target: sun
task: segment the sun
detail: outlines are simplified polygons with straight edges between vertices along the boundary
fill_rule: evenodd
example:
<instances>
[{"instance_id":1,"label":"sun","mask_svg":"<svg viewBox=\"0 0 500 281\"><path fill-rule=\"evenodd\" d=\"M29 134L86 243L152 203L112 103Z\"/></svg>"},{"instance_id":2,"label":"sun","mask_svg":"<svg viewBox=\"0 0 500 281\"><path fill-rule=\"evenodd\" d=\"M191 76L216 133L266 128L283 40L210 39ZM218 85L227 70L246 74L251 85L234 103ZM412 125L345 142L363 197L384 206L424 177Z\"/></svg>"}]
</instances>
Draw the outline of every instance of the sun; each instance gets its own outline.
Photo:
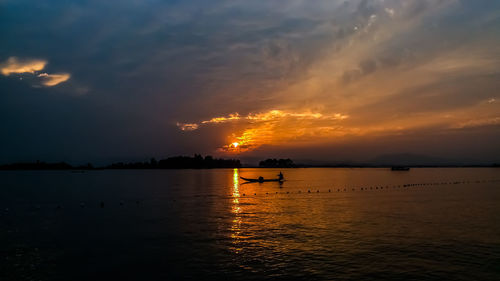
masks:
<instances>
[{"instance_id":1,"label":"sun","mask_svg":"<svg viewBox=\"0 0 500 281\"><path fill-rule=\"evenodd\" d=\"M233 142L232 145L235 149L236 148L239 146L239 143L237 142Z\"/></svg>"}]
</instances>

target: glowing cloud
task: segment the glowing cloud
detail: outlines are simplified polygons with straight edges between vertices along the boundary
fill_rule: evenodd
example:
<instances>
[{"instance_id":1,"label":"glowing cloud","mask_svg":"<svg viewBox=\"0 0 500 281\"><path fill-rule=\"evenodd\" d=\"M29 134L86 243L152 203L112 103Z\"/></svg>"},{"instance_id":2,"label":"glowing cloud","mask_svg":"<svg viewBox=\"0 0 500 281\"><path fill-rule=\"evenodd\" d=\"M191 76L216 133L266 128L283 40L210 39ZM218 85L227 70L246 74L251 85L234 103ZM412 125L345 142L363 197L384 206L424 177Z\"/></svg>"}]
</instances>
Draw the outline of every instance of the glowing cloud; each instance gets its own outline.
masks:
<instances>
[{"instance_id":1,"label":"glowing cloud","mask_svg":"<svg viewBox=\"0 0 500 281\"><path fill-rule=\"evenodd\" d=\"M306 139L339 135L346 134L340 129L342 128L334 123L348 118L348 116L343 114L338 113L327 115L321 113L307 112L291 112L280 110L270 110L270 111L240 116L237 112L226 117L217 117L201 122L202 125L209 124L218 124L230 122L238 122L239 125L244 128L242 133L238 137L235 133L228 137L230 143L219 148L221 151L232 152L243 152L255 149L263 145L274 145L281 144L292 141L296 143ZM177 126L184 131L192 131L198 129L200 125L193 123L177 123Z\"/></svg>"},{"instance_id":2,"label":"glowing cloud","mask_svg":"<svg viewBox=\"0 0 500 281\"><path fill-rule=\"evenodd\" d=\"M0 65L0 71L4 76L8 76L12 74L20 74L25 73L34 74L39 71L43 70L47 64L47 60L32 60L24 59L26 60L21 60L16 57L11 57L5 62ZM41 73L35 76L40 78L42 85L49 87L55 86L68 80L72 76L68 73L51 74L45 73Z\"/></svg>"},{"instance_id":3,"label":"glowing cloud","mask_svg":"<svg viewBox=\"0 0 500 281\"><path fill-rule=\"evenodd\" d=\"M42 60L20 60L16 57L11 57L4 63L0 64L0 72L5 76L9 76L10 74L23 73L35 73L36 71L40 71L44 69L48 61Z\"/></svg>"},{"instance_id":4,"label":"glowing cloud","mask_svg":"<svg viewBox=\"0 0 500 281\"><path fill-rule=\"evenodd\" d=\"M52 74L42 73L37 76L43 79L42 84L45 86L52 87L50 86L55 86L68 80L72 76L68 73Z\"/></svg>"},{"instance_id":5,"label":"glowing cloud","mask_svg":"<svg viewBox=\"0 0 500 281\"><path fill-rule=\"evenodd\" d=\"M201 124L222 123L238 120L244 120L256 122L269 121L281 119L286 118L309 119L328 120L342 120L347 118L349 116L338 113L331 115L324 115L320 113L310 113L312 112L298 113L288 112L280 110L269 110L271 111L261 113L251 114L245 116L241 116L237 113L231 114L226 117L215 117L209 120L203 121L202 120Z\"/></svg>"},{"instance_id":6,"label":"glowing cloud","mask_svg":"<svg viewBox=\"0 0 500 281\"><path fill-rule=\"evenodd\" d=\"M177 123L176 125L183 131L192 131L198 129L199 125L198 124L190 123Z\"/></svg>"},{"instance_id":7,"label":"glowing cloud","mask_svg":"<svg viewBox=\"0 0 500 281\"><path fill-rule=\"evenodd\" d=\"M231 114L227 117L216 117L206 121L202 121L201 123L203 124L216 123L223 123L234 120L240 120L241 118L238 113L234 113L236 114Z\"/></svg>"}]
</instances>

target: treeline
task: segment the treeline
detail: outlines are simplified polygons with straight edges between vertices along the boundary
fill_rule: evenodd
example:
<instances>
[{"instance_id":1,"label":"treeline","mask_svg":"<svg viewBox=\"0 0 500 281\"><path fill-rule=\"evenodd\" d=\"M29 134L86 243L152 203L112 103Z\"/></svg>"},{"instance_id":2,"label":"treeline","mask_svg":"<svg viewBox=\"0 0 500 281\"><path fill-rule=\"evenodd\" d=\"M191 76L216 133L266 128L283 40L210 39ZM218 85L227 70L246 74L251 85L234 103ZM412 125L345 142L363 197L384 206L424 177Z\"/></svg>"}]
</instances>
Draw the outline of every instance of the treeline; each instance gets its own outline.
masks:
<instances>
[{"instance_id":1,"label":"treeline","mask_svg":"<svg viewBox=\"0 0 500 281\"><path fill-rule=\"evenodd\" d=\"M293 168L297 167L292 160L288 158L289 159L268 159L259 162L259 167L268 168Z\"/></svg>"},{"instance_id":2,"label":"treeline","mask_svg":"<svg viewBox=\"0 0 500 281\"><path fill-rule=\"evenodd\" d=\"M30 163L17 163L0 165L0 170L83 170L106 169L200 169L223 168L240 168L241 166L240 160L234 159L219 159L208 156L203 157L195 153L194 157L183 156L171 157L157 161L154 157L150 161L142 162L131 162L127 163L123 162L113 163L113 164L101 167L95 167L91 164L77 166L73 166L65 162L51 163L42 162L38 161Z\"/></svg>"},{"instance_id":3,"label":"treeline","mask_svg":"<svg viewBox=\"0 0 500 281\"><path fill-rule=\"evenodd\" d=\"M195 157L180 156L163 159L158 161L153 157L149 162L145 162L123 163L124 162L114 163L104 168L111 169L200 169L223 168L240 168L241 166L240 160L234 159L218 159L211 156L207 156L203 157L201 155L195 154Z\"/></svg>"},{"instance_id":4,"label":"treeline","mask_svg":"<svg viewBox=\"0 0 500 281\"><path fill-rule=\"evenodd\" d=\"M0 170L69 170L80 169L78 170L85 169L94 169L94 167L90 164L79 166L73 166L67 163L63 162L53 163L49 163L38 161L34 162L14 163L10 164L0 165Z\"/></svg>"}]
</instances>

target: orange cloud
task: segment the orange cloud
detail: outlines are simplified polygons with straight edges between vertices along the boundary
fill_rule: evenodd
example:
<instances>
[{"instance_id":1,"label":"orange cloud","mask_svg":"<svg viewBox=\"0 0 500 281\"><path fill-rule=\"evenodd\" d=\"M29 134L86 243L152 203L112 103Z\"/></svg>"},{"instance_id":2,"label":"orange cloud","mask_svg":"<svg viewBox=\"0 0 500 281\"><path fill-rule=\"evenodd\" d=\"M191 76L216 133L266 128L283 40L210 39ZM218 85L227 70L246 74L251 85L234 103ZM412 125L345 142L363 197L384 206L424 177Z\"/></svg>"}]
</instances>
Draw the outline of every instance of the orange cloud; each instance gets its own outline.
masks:
<instances>
[{"instance_id":1,"label":"orange cloud","mask_svg":"<svg viewBox=\"0 0 500 281\"><path fill-rule=\"evenodd\" d=\"M227 117L216 117L209 120L204 121L200 122L203 124L216 123L223 123L234 120L239 120L241 119L238 113L234 113L236 114L231 114Z\"/></svg>"},{"instance_id":2,"label":"orange cloud","mask_svg":"<svg viewBox=\"0 0 500 281\"><path fill-rule=\"evenodd\" d=\"M42 71L45 67L47 65L47 61L38 59L32 60L20 60L16 57L11 57L5 62L0 65L0 71L4 76L8 76L12 74L17 74L26 73L35 74L35 72ZM68 73L51 74L45 73L41 73L35 76L40 78L42 85L49 87L55 86L68 80L72 76Z\"/></svg>"},{"instance_id":3,"label":"orange cloud","mask_svg":"<svg viewBox=\"0 0 500 281\"><path fill-rule=\"evenodd\" d=\"M183 131L192 131L198 129L199 125L198 124L190 123L177 123L176 125Z\"/></svg>"},{"instance_id":4,"label":"orange cloud","mask_svg":"<svg viewBox=\"0 0 500 281\"><path fill-rule=\"evenodd\" d=\"M10 74L23 73L35 73L36 71L40 71L44 69L48 61L42 60L20 60L16 57L10 57L6 62L0 65L0 72L5 76L9 76Z\"/></svg>"},{"instance_id":5,"label":"orange cloud","mask_svg":"<svg viewBox=\"0 0 500 281\"><path fill-rule=\"evenodd\" d=\"M69 78L70 80L71 75L67 73L53 74L42 73L37 76L43 79L42 84L45 86L52 87L50 86L55 86L68 80Z\"/></svg>"},{"instance_id":6,"label":"orange cloud","mask_svg":"<svg viewBox=\"0 0 500 281\"><path fill-rule=\"evenodd\" d=\"M349 117L343 114L338 113L327 115L321 113L309 112L292 112L280 110L271 110L269 111L241 116L237 113L224 117L216 117L209 120L203 121L199 124L218 124L230 122L239 122L240 127L244 129L240 135L233 134L228 137L229 143L219 148L221 151L234 152L243 152L255 149L263 145L270 144L283 144L292 141L299 142L305 139L332 136L345 134L340 126L335 124ZM181 123L177 123L178 127L184 131L190 131L198 129L199 125L195 123L191 124Z\"/></svg>"}]
</instances>

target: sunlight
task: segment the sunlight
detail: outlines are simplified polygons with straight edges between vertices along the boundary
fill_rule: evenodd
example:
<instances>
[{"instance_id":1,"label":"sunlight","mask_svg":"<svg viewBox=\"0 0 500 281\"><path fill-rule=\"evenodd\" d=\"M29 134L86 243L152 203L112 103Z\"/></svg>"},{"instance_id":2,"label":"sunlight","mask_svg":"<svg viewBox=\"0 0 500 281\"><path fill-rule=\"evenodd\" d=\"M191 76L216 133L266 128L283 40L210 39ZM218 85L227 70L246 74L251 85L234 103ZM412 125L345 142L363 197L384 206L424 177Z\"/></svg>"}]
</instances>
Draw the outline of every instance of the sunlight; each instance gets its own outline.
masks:
<instances>
[{"instance_id":1,"label":"sunlight","mask_svg":"<svg viewBox=\"0 0 500 281\"><path fill-rule=\"evenodd\" d=\"M238 213L239 209L238 205L239 203L239 199L240 195L239 190L239 175L238 170L236 167L233 171L233 189L232 193L233 197L233 202L235 205L236 209L232 209L234 213Z\"/></svg>"},{"instance_id":2,"label":"sunlight","mask_svg":"<svg viewBox=\"0 0 500 281\"><path fill-rule=\"evenodd\" d=\"M239 205L239 200L240 196L239 189L239 171L235 168L233 171L233 188L232 193L233 199L232 212L235 216L232 222L231 229L231 237L233 241L234 246L231 248L237 253L243 249L239 245L241 229L241 218L240 214L241 212L241 208Z\"/></svg>"},{"instance_id":3,"label":"sunlight","mask_svg":"<svg viewBox=\"0 0 500 281\"><path fill-rule=\"evenodd\" d=\"M228 136L229 141L224 145L218 149L218 151L239 154L254 150L263 145L271 145L286 142L293 142L297 144L315 139L325 139L335 137L342 136L348 133L347 129L339 123L349 118L349 115L336 112L327 114L317 112L310 110L298 111L289 111L274 109L271 110L243 115L236 113L225 116L217 117L197 123L177 123L177 126L184 131L192 131L204 126L211 124L218 124L231 122L238 129L230 136Z\"/></svg>"}]
</instances>

